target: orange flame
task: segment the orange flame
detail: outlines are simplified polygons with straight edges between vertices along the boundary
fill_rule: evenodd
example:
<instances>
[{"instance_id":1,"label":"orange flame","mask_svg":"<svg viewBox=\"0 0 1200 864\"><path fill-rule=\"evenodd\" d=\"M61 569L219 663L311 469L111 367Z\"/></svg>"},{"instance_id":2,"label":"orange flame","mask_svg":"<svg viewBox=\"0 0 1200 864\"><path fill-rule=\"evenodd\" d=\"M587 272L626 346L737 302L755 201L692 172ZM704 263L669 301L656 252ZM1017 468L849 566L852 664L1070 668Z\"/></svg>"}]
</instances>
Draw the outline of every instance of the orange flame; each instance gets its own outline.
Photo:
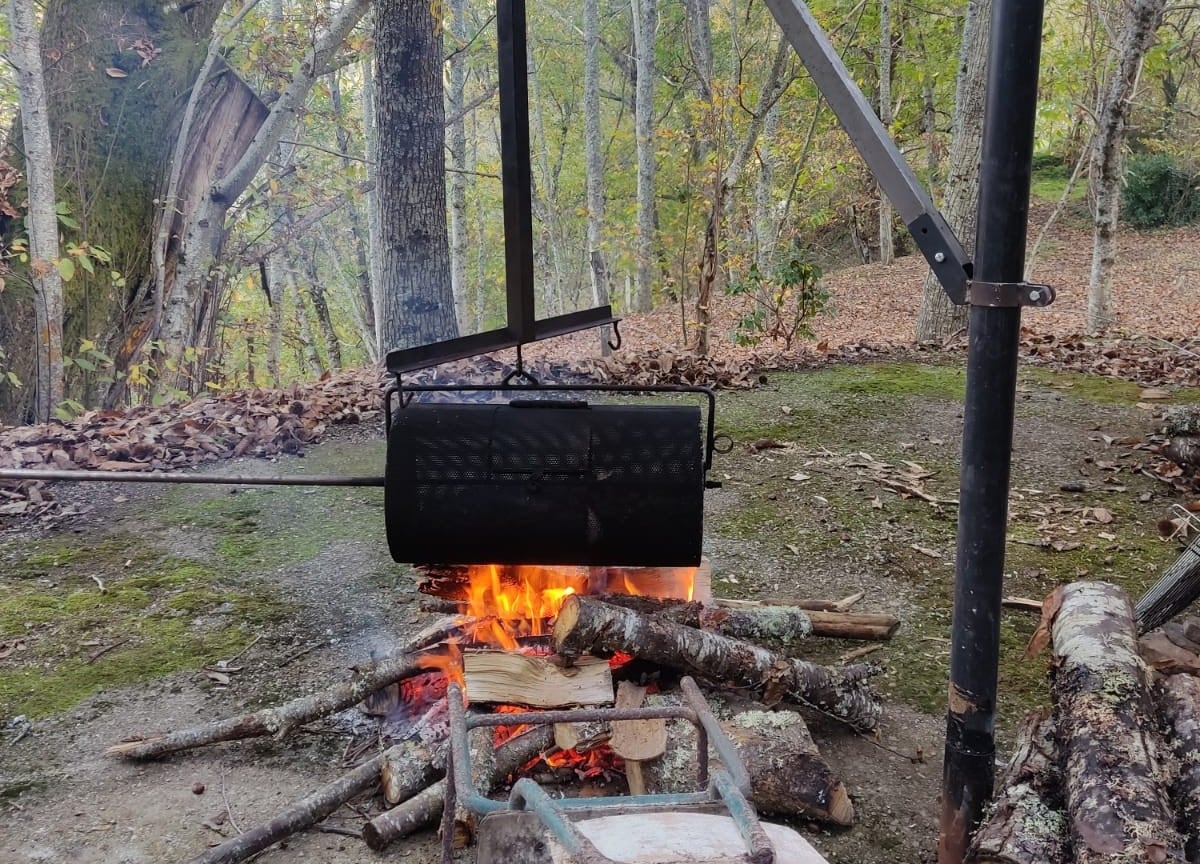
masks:
<instances>
[{"instance_id":1,"label":"orange flame","mask_svg":"<svg viewBox=\"0 0 1200 864\"><path fill-rule=\"evenodd\" d=\"M580 567L547 567L532 565L501 566L492 564L472 566L468 575L467 614L481 619L472 634L475 641L493 645L508 650L517 650L519 637L545 635L547 621L556 617L566 597L576 593L587 593L588 569Z\"/></svg>"},{"instance_id":2,"label":"orange flame","mask_svg":"<svg viewBox=\"0 0 1200 864\"><path fill-rule=\"evenodd\" d=\"M465 699L465 679L463 674L462 653L456 641L450 641L445 644L446 651L424 651L417 655L416 662L419 668L440 672L444 674L448 682L456 684L463 689Z\"/></svg>"}]
</instances>

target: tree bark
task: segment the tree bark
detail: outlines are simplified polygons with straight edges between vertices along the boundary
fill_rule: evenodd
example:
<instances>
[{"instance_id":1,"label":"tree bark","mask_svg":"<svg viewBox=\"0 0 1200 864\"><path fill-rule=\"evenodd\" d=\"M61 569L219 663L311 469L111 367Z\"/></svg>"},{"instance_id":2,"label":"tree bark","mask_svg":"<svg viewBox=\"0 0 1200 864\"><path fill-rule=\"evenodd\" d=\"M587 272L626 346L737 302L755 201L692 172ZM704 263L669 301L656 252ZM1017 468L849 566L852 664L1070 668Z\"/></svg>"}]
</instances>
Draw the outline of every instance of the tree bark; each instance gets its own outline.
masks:
<instances>
[{"instance_id":1,"label":"tree bark","mask_svg":"<svg viewBox=\"0 0 1200 864\"><path fill-rule=\"evenodd\" d=\"M465 331L468 325L467 298L467 259L469 235L467 201L467 144L464 107L467 67L465 51L470 35L468 27L466 0L451 0L450 34L454 42L449 61L449 89L447 93L447 104L450 114L447 148L450 156L449 197L449 250L451 265L451 289L455 304L458 329Z\"/></svg>"},{"instance_id":2,"label":"tree bark","mask_svg":"<svg viewBox=\"0 0 1200 864\"><path fill-rule=\"evenodd\" d=\"M941 212L960 240L964 249L973 250L975 240L987 58L990 28L991 0L968 0L960 49L949 159ZM924 283L915 336L917 342L941 342L967 326L967 307L952 305L931 270Z\"/></svg>"},{"instance_id":3,"label":"tree bark","mask_svg":"<svg viewBox=\"0 0 1200 864\"><path fill-rule=\"evenodd\" d=\"M429 5L401 0L381 0L376 6L375 45L378 88L377 113L379 132L379 188L381 200L381 256L382 280L376 302L382 317L379 333L383 350L410 348L458 336L452 288L446 206L445 150L445 111L442 82L443 52L440 20Z\"/></svg>"},{"instance_id":4,"label":"tree bark","mask_svg":"<svg viewBox=\"0 0 1200 864\"><path fill-rule=\"evenodd\" d=\"M892 122L891 93L891 76L893 57L892 11L891 0L879 0L880 34L878 66L879 70L878 114L883 127L889 130ZM891 264L894 260L893 214L891 203L881 188L877 187L879 199L879 262L885 264Z\"/></svg>"},{"instance_id":5,"label":"tree bark","mask_svg":"<svg viewBox=\"0 0 1200 864\"><path fill-rule=\"evenodd\" d=\"M34 416L38 422L49 422L64 398L63 325L64 303L59 251L53 151L40 37L33 0L9 0L11 36L8 58L16 74L29 204L28 224L30 268L34 291L36 364Z\"/></svg>"},{"instance_id":6,"label":"tree bark","mask_svg":"<svg viewBox=\"0 0 1200 864\"><path fill-rule=\"evenodd\" d=\"M635 126L637 160L637 247L636 286L633 297L633 310L643 312L652 310L655 261L656 150L654 132L654 93L656 76L655 48L658 23L657 0L631 0L636 66Z\"/></svg>"},{"instance_id":7,"label":"tree bark","mask_svg":"<svg viewBox=\"0 0 1200 864\"><path fill-rule=\"evenodd\" d=\"M1112 305L1112 272L1116 258L1116 240L1126 127L1143 60L1161 24L1165 0L1134 0L1127 7L1115 53L1115 70L1099 109L1097 127L1091 151L1089 176L1094 220L1093 256L1088 288L1087 323L1090 332L1106 331L1115 321Z\"/></svg>"},{"instance_id":8,"label":"tree bark","mask_svg":"<svg viewBox=\"0 0 1200 864\"><path fill-rule=\"evenodd\" d=\"M759 812L791 817L814 818L848 827L854 822L854 808L844 785L820 754L802 717L791 711L750 711L739 714L722 726L733 742L751 778L751 800Z\"/></svg>"},{"instance_id":9,"label":"tree bark","mask_svg":"<svg viewBox=\"0 0 1200 864\"><path fill-rule=\"evenodd\" d=\"M1158 711L1164 727L1170 737L1170 746L1174 753L1178 766L1172 785L1172 795L1176 809L1176 824L1185 838L1185 856L1189 864L1200 864L1200 679L1187 674L1167 676L1159 680L1156 689Z\"/></svg>"},{"instance_id":10,"label":"tree bark","mask_svg":"<svg viewBox=\"0 0 1200 864\"><path fill-rule=\"evenodd\" d=\"M585 45L584 68L584 138L586 173L587 227L587 243L592 300L595 307L610 303L610 273L603 247L605 208L601 122L599 44L599 0L583 0L583 32ZM603 356L610 354L611 328L605 326L599 332L600 350Z\"/></svg>"},{"instance_id":11,"label":"tree bark","mask_svg":"<svg viewBox=\"0 0 1200 864\"><path fill-rule=\"evenodd\" d=\"M363 58L360 65L362 80L363 127L367 174L370 186L366 198L368 253L373 317L373 328L376 340L374 355L377 360L383 359L388 349L382 337L383 317L380 303L383 293L383 278L381 262L383 252L382 207L379 186L379 131L376 92L376 72L373 54Z\"/></svg>"},{"instance_id":12,"label":"tree bark","mask_svg":"<svg viewBox=\"0 0 1200 864\"><path fill-rule=\"evenodd\" d=\"M570 596L561 609L554 628L555 649L563 655L621 651L649 661L708 678L727 679L767 694L768 700L788 694L860 729L875 729L883 709L864 685L864 680L879 671L871 665L858 665L834 669L780 656L758 646L637 613L580 596Z\"/></svg>"},{"instance_id":13,"label":"tree bark","mask_svg":"<svg viewBox=\"0 0 1200 864\"><path fill-rule=\"evenodd\" d=\"M1136 633L1129 601L1120 589L1108 583L1079 582L1059 587L1047 602L1054 653L1051 690L1055 719L1063 745L1064 785L1076 864L1116 864L1123 861L1182 862L1182 845L1168 804L1145 666L1137 652Z\"/></svg>"},{"instance_id":14,"label":"tree bark","mask_svg":"<svg viewBox=\"0 0 1200 864\"><path fill-rule=\"evenodd\" d=\"M976 831L967 853L966 864L1065 864L1070 859L1066 817L1062 805L1062 789L1054 722L1040 713L1030 714L1020 731L1000 791L988 816Z\"/></svg>"}]
</instances>

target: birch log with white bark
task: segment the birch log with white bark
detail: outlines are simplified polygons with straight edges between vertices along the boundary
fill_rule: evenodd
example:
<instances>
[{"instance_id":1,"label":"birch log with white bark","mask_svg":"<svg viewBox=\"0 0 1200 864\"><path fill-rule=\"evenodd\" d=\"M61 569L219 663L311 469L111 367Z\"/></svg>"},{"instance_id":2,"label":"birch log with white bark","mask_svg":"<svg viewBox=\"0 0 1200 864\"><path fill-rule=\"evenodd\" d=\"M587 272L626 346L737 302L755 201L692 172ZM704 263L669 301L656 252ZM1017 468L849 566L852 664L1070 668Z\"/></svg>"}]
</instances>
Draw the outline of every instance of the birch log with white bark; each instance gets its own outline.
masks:
<instances>
[{"instance_id":1,"label":"birch log with white bark","mask_svg":"<svg viewBox=\"0 0 1200 864\"><path fill-rule=\"evenodd\" d=\"M63 279L59 267L59 251L53 152L39 32L33 0L9 0L11 36L7 57L16 77L24 151L29 209L28 222L30 269L34 289L36 366L34 411L38 422L49 422L64 397L63 322Z\"/></svg>"},{"instance_id":2,"label":"birch log with white bark","mask_svg":"<svg viewBox=\"0 0 1200 864\"><path fill-rule=\"evenodd\" d=\"M1121 589L1107 582L1078 582L1059 587L1045 603L1054 652L1051 690L1055 718L1063 748L1062 759L1070 831L1076 864L1117 864L1128 861L1183 862L1183 848L1167 798L1168 776L1162 761L1145 665L1139 655L1133 614L1128 598Z\"/></svg>"},{"instance_id":3,"label":"birch log with white bark","mask_svg":"<svg viewBox=\"0 0 1200 864\"><path fill-rule=\"evenodd\" d=\"M1200 680L1189 673L1161 677L1156 687L1156 700L1159 712L1177 762L1172 789L1177 818L1176 823L1185 837L1185 855L1189 864L1200 864Z\"/></svg>"},{"instance_id":4,"label":"birch log with white bark","mask_svg":"<svg viewBox=\"0 0 1200 864\"><path fill-rule=\"evenodd\" d=\"M586 191L588 218L587 229L587 242L592 300L595 307L610 303L610 273L603 247L603 235L605 207L601 126L599 43L599 0L583 0L583 31L585 47L584 66L584 136L586 175ZM610 327L602 327L599 335L601 355L609 355Z\"/></svg>"}]
</instances>

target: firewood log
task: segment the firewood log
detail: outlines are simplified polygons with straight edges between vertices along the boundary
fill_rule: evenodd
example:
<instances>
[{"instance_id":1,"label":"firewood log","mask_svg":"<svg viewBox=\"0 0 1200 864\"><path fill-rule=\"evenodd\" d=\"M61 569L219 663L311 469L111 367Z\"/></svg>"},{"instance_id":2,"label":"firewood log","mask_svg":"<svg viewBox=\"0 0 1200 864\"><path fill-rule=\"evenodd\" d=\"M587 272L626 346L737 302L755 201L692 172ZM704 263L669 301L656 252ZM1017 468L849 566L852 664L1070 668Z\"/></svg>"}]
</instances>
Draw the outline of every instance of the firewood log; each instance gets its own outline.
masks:
<instances>
[{"instance_id":1,"label":"firewood log","mask_svg":"<svg viewBox=\"0 0 1200 864\"><path fill-rule=\"evenodd\" d=\"M1020 732L997 798L993 803L989 814L977 829L966 857L967 864L1066 864L1068 857L1067 820L1063 810L1061 776L1057 763L1057 750L1054 722L1040 713L1034 713L1027 719Z\"/></svg>"},{"instance_id":2,"label":"firewood log","mask_svg":"<svg viewBox=\"0 0 1200 864\"><path fill-rule=\"evenodd\" d=\"M746 711L721 725L734 744L751 778L751 800L761 813L815 818L843 826L851 826L854 820L854 808L844 785L820 754L802 717L792 711Z\"/></svg>"},{"instance_id":3,"label":"firewood log","mask_svg":"<svg viewBox=\"0 0 1200 864\"><path fill-rule=\"evenodd\" d=\"M1177 824L1185 836L1185 853L1188 864L1200 864L1200 680L1191 675L1181 674L1162 677L1156 685L1156 701L1163 726L1171 737L1171 745L1177 760L1177 773L1173 785L1173 794L1177 815Z\"/></svg>"},{"instance_id":4,"label":"firewood log","mask_svg":"<svg viewBox=\"0 0 1200 864\"><path fill-rule=\"evenodd\" d=\"M1051 691L1059 737L1063 748L1064 782L1072 843L1077 864L1115 864L1128 861L1183 862L1183 848L1166 795L1166 773L1162 768L1145 665L1138 654L1135 624L1128 598L1117 586L1098 582L1079 582L1059 587L1046 601L1044 615L1049 621L1054 654Z\"/></svg>"},{"instance_id":5,"label":"firewood log","mask_svg":"<svg viewBox=\"0 0 1200 864\"><path fill-rule=\"evenodd\" d=\"M417 742L402 742L313 793L264 824L252 828L189 860L188 864L237 864L266 849L278 841L318 823L333 813L347 801L378 783L382 765L386 759L408 750L426 749ZM436 770L430 763L421 772L426 779L415 788L420 788L436 776Z\"/></svg>"},{"instance_id":6,"label":"firewood log","mask_svg":"<svg viewBox=\"0 0 1200 864\"><path fill-rule=\"evenodd\" d=\"M392 842L435 824L443 810L446 780L442 779L423 791L372 819L363 829L364 839L371 850L380 851ZM509 777L553 744L552 727L538 726L507 741L493 751L491 759L487 760L484 769L487 773L486 790L490 793L502 786ZM482 782L478 788L485 788Z\"/></svg>"},{"instance_id":7,"label":"firewood log","mask_svg":"<svg viewBox=\"0 0 1200 864\"><path fill-rule=\"evenodd\" d=\"M362 669L354 679L281 705L163 735L128 740L109 747L106 752L126 759L141 760L152 759L174 752L215 743L269 735L283 738L298 726L356 704L372 693L394 682L416 674L422 669L412 653L455 632L460 620L452 618L443 620L424 630L402 647L403 653L380 661Z\"/></svg>"},{"instance_id":8,"label":"firewood log","mask_svg":"<svg viewBox=\"0 0 1200 864\"><path fill-rule=\"evenodd\" d=\"M564 655L619 651L705 678L730 680L766 693L765 702L778 701L785 693L859 729L870 730L876 727L883 710L863 682L879 669L867 663L835 669L784 657L752 644L640 614L584 597L572 596L565 601L554 627L555 650Z\"/></svg>"}]
</instances>

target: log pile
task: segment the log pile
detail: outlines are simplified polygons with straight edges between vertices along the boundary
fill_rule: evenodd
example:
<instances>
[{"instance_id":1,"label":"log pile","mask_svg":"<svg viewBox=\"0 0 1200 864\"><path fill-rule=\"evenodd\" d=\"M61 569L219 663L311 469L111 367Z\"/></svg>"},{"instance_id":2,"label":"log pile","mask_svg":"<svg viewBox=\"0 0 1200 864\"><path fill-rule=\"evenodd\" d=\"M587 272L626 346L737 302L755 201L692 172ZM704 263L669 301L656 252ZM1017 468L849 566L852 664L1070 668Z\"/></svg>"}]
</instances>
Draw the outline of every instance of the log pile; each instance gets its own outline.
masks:
<instances>
[{"instance_id":1,"label":"log pile","mask_svg":"<svg viewBox=\"0 0 1200 864\"><path fill-rule=\"evenodd\" d=\"M752 802L765 814L783 814L850 826L855 814L844 784L821 755L797 707L807 707L861 730L874 730L883 709L866 684L879 667L860 663L829 668L796 657L801 645L819 632L884 640L899 626L895 618L851 614L847 607L857 600L806 603L821 608L741 603L730 607L617 595L600 597L568 596L549 633L517 653L458 645L480 630L479 621L459 614L437 620L392 656L358 669L352 679L277 706L188 729L131 738L109 748L110 755L129 760L157 759L185 749L260 736L285 737L303 725L357 704L363 713L381 718L373 756L264 823L235 835L193 859L189 864L234 864L252 857L294 833L312 827L349 802L370 795L360 836L376 851L441 819L445 796L446 743L444 726L445 686L432 688L430 675L461 675L466 698L476 707L517 710L583 705L637 705L646 697L645 682L673 682L685 674L707 683L719 694L737 688L744 707L722 720L752 779ZM472 729L469 738L475 787L499 793L520 775L555 780L567 766L571 777L625 775L634 794L662 792L663 765L687 755L695 790L695 731L683 721L687 733L669 741L663 720L595 725L590 721L499 732L489 728ZM461 806L445 824L453 825L455 845L471 842L474 825ZM586 774L579 766L601 753L602 767ZM397 708L417 720L396 724L392 715ZM692 741L689 757L682 738Z\"/></svg>"},{"instance_id":2,"label":"log pile","mask_svg":"<svg viewBox=\"0 0 1200 864\"><path fill-rule=\"evenodd\" d=\"M1188 634L1200 636L1200 619L1173 624L1139 637L1130 602L1122 590L1108 583L1080 582L1058 587L1043 603L1043 620L1030 645L1031 654L1048 644L1052 649L1050 684L1052 715L1031 717L1021 730L1010 765L988 816L976 831L967 860L979 864L1070 864L1117 864L1121 862L1200 862L1200 680L1200 645Z\"/></svg>"}]
</instances>

